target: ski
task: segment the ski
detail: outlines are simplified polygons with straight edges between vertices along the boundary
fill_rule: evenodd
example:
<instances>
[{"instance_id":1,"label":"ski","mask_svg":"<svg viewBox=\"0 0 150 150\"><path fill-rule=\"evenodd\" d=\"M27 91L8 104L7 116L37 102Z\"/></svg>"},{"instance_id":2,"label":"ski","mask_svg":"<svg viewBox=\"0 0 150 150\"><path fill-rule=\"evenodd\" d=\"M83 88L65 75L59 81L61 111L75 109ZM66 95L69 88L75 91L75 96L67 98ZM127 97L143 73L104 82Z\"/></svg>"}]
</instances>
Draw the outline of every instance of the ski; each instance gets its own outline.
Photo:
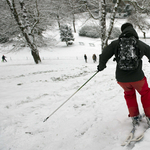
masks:
<instances>
[{"instance_id":1,"label":"ski","mask_svg":"<svg viewBox=\"0 0 150 150\"><path fill-rule=\"evenodd\" d=\"M136 142L134 143L141 141L143 139L144 135L144 134L147 130L148 128L149 130L150 126L149 123L148 126L141 134L136 137L135 136L136 129L137 130L139 129L135 126L133 126L133 127L125 141L120 145L122 146L127 146L132 142ZM148 122L147 117L145 115L145 114L140 115L142 116L141 120L140 119L140 123L142 119L143 118L146 117L147 123ZM141 123L138 125L140 126Z\"/></svg>"},{"instance_id":2,"label":"ski","mask_svg":"<svg viewBox=\"0 0 150 150\"><path fill-rule=\"evenodd\" d=\"M140 135L135 138L130 141L132 142L137 142L143 139L144 135L144 134L150 127L149 126L143 131L144 132L140 134L142 135Z\"/></svg>"},{"instance_id":3,"label":"ski","mask_svg":"<svg viewBox=\"0 0 150 150\"><path fill-rule=\"evenodd\" d=\"M129 134L129 135L125 141L121 144L121 146L125 146L129 145L132 140L134 136L135 131L135 127L133 127L130 133Z\"/></svg>"},{"instance_id":4,"label":"ski","mask_svg":"<svg viewBox=\"0 0 150 150\"><path fill-rule=\"evenodd\" d=\"M144 134L150 127L148 126L139 136L135 137L134 136L136 129L134 126L126 140L120 145L122 146L128 146L131 142L135 142L135 143L140 141L144 138Z\"/></svg>"}]
</instances>

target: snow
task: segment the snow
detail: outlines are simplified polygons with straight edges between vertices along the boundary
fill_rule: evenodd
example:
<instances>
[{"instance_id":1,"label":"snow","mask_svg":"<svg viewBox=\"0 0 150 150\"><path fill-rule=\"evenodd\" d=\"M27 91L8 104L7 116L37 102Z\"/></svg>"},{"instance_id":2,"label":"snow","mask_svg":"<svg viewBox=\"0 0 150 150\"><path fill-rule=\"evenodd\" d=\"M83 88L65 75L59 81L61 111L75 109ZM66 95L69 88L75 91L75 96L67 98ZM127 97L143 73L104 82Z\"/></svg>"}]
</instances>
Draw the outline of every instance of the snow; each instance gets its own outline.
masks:
<instances>
[{"instance_id":1,"label":"snow","mask_svg":"<svg viewBox=\"0 0 150 150\"><path fill-rule=\"evenodd\" d=\"M92 39L75 35L75 40L73 46L66 47L65 43L60 43L54 48L40 48L40 55L42 59L42 63L36 66L27 47L22 51L6 54L8 62L6 63L0 63L1 74L0 81L1 100L0 103L0 150L124 150L128 149L139 150L145 150L149 149L150 135L150 129L145 134L144 140L138 143L133 147L129 148L120 146L126 138L131 128L131 120L128 116L128 113L125 101L123 97L123 91L117 83L115 79L115 61L109 60L107 67L104 71L100 72L95 76L65 104L44 123L44 119L52 113L74 93L96 72L98 63L93 63L92 58L93 54L99 55L101 53L100 48L100 39ZM144 63L143 68L149 84L150 84L150 72L148 60L144 58ZM138 101L141 113L143 112L139 95L138 96ZM86 54L88 58L88 63L85 63L84 58L84 54ZM148 39L143 41L150 45L150 40ZM1 50L9 48L1 46Z\"/></svg>"}]
</instances>

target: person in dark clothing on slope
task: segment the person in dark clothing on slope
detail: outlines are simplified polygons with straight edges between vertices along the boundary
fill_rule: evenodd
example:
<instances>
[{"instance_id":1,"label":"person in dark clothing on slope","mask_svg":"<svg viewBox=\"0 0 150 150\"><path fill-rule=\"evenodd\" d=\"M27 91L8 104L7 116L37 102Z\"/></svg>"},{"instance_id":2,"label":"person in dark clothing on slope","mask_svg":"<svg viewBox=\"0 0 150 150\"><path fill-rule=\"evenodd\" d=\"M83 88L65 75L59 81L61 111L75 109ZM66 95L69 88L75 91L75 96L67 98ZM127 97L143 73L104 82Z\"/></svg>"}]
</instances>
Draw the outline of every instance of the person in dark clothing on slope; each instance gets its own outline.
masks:
<instances>
[{"instance_id":1,"label":"person in dark clothing on slope","mask_svg":"<svg viewBox=\"0 0 150 150\"><path fill-rule=\"evenodd\" d=\"M7 63L6 56L3 55L2 58L2 62L6 61Z\"/></svg>"},{"instance_id":2,"label":"person in dark clothing on slope","mask_svg":"<svg viewBox=\"0 0 150 150\"><path fill-rule=\"evenodd\" d=\"M133 70L123 70L119 68L117 58L116 60L117 63L116 68L116 79L118 84L123 88L124 92L124 98L125 98L129 113L129 117L131 117L133 121L133 125L139 124L140 119L141 121L141 116L140 114L138 105L136 97L136 90L141 96L141 101L149 127L150 127L150 89L148 86L147 80L142 69L142 60L141 60L144 55L150 60L150 46L146 44L140 40L137 33L133 27L134 26L130 23L126 23L122 25L121 28L122 33L120 34L119 39L113 41L106 47L104 48L102 52L99 56L99 64L97 67L98 71L101 71L105 69L106 67L106 65L107 61L114 55L116 59L117 57L118 51L118 46L119 40L120 38L124 37L126 38L135 37L137 40L138 48L140 51L140 56L139 63L137 68Z\"/></svg>"},{"instance_id":3,"label":"person in dark clothing on slope","mask_svg":"<svg viewBox=\"0 0 150 150\"><path fill-rule=\"evenodd\" d=\"M87 63L87 56L88 55L84 54L84 58L86 63Z\"/></svg>"},{"instance_id":4,"label":"person in dark clothing on slope","mask_svg":"<svg viewBox=\"0 0 150 150\"><path fill-rule=\"evenodd\" d=\"M94 63L97 61L97 57L96 54L93 54L92 58Z\"/></svg>"}]
</instances>

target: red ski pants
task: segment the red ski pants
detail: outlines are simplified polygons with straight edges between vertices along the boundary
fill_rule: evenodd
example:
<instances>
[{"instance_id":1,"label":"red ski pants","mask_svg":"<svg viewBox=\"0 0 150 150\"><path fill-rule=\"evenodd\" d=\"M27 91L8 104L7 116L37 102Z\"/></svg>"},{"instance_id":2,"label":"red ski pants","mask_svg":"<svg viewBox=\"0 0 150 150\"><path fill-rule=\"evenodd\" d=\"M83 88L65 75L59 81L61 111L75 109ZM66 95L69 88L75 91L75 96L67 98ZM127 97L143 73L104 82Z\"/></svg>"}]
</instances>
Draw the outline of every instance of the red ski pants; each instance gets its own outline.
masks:
<instances>
[{"instance_id":1,"label":"red ski pants","mask_svg":"<svg viewBox=\"0 0 150 150\"><path fill-rule=\"evenodd\" d=\"M124 90L124 95L127 105L129 112L129 116L132 117L139 115L139 109L136 96L136 91L135 91L136 89L141 96L141 102L146 116L150 118L150 88L148 86L147 80L145 76L142 80L134 82L126 82L128 83L118 82L118 83Z\"/></svg>"}]
</instances>

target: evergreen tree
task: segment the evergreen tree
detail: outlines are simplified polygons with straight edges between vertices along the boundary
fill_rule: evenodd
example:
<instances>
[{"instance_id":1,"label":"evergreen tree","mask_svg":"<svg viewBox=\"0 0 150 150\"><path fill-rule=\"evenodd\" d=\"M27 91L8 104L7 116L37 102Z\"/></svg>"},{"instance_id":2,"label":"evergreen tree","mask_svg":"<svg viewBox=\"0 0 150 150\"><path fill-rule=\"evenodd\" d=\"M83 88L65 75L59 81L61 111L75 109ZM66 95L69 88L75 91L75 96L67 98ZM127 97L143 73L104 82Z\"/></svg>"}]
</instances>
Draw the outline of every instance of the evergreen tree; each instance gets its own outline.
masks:
<instances>
[{"instance_id":1,"label":"evergreen tree","mask_svg":"<svg viewBox=\"0 0 150 150\"><path fill-rule=\"evenodd\" d=\"M62 42L66 42L67 47L68 45L72 45L72 42L70 41L74 41L74 38L71 27L70 27L67 25L62 25L60 28L60 37Z\"/></svg>"}]
</instances>

